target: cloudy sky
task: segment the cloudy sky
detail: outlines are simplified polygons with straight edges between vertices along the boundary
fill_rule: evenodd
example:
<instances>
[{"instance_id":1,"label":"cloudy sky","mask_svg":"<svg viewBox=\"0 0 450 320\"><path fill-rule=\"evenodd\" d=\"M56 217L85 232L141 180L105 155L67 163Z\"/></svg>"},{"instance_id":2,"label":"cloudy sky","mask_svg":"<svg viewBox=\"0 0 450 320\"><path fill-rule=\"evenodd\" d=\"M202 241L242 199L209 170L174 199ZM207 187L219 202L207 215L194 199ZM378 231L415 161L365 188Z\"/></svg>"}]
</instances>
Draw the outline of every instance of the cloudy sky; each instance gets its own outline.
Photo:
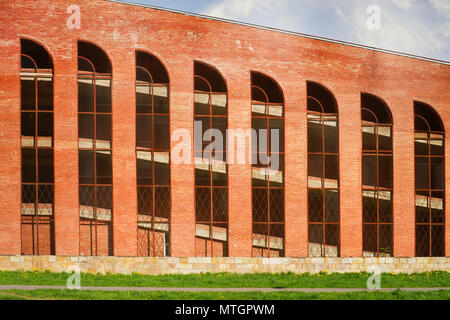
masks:
<instances>
[{"instance_id":1,"label":"cloudy sky","mask_svg":"<svg viewBox=\"0 0 450 320\"><path fill-rule=\"evenodd\" d=\"M132 3L139 3L230 19L265 26L366 45L447 61L450 61L450 0L296 0L170 0L125 0ZM379 28L377 28L377 13L367 8L376 5L380 10Z\"/></svg>"}]
</instances>

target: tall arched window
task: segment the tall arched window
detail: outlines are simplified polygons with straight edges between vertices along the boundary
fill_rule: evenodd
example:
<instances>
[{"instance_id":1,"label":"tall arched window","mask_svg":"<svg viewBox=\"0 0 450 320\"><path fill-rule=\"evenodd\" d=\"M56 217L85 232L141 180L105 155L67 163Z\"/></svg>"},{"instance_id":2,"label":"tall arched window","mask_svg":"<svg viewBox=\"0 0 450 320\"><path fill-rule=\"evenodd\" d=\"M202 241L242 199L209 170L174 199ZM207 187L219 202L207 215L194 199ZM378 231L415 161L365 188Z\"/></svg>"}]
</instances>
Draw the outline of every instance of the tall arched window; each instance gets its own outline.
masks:
<instances>
[{"instance_id":1,"label":"tall arched window","mask_svg":"<svg viewBox=\"0 0 450 320\"><path fill-rule=\"evenodd\" d=\"M21 147L22 169L21 241L22 245L21 253L25 255L51 255L55 254L54 233L54 186L53 123L53 65L51 57L43 47L30 40L21 39L21 70L20 74L21 84Z\"/></svg>"},{"instance_id":2,"label":"tall arched window","mask_svg":"<svg viewBox=\"0 0 450 320\"><path fill-rule=\"evenodd\" d=\"M415 122L415 172L416 238L416 256L422 257L439 256L445 256L445 148L444 140L445 134L445 130L442 122L439 116L432 107L420 102L414 102Z\"/></svg>"},{"instance_id":3,"label":"tall arched window","mask_svg":"<svg viewBox=\"0 0 450 320\"><path fill-rule=\"evenodd\" d=\"M162 63L154 56L137 50L136 55L136 143L137 177L138 221L138 256L170 256L170 132L169 109L169 78L166 70Z\"/></svg>"},{"instance_id":4,"label":"tall arched window","mask_svg":"<svg viewBox=\"0 0 450 320\"><path fill-rule=\"evenodd\" d=\"M99 47L87 42L78 41L78 119L79 141L79 195L80 217L80 254L89 256L94 255L113 255L113 235L112 224L113 220L112 187L112 132L111 85L112 73L110 61L106 55Z\"/></svg>"},{"instance_id":5,"label":"tall arched window","mask_svg":"<svg viewBox=\"0 0 450 320\"><path fill-rule=\"evenodd\" d=\"M200 62L194 62L194 82L195 86L194 99L194 128L196 140L195 147L195 178L196 210L196 256L228 257L228 170L226 162L226 132L228 125L227 92L226 84L222 76L215 68Z\"/></svg>"},{"instance_id":6,"label":"tall arched window","mask_svg":"<svg viewBox=\"0 0 450 320\"><path fill-rule=\"evenodd\" d=\"M363 93L361 97L362 129L362 173L363 187L362 191L363 209L363 256L393 256L393 152L392 119L391 113L386 103L377 97L369 94Z\"/></svg>"},{"instance_id":7,"label":"tall arched window","mask_svg":"<svg viewBox=\"0 0 450 320\"><path fill-rule=\"evenodd\" d=\"M285 225L284 202L284 97L281 89L275 81L267 76L256 72L251 72L252 88L252 128L257 135L257 144L253 143L252 186L253 238L253 257L282 257L285 253Z\"/></svg>"},{"instance_id":8,"label":"tall arched window","mask_svg":"<svg viewBox=\"0 0 450 320\"><path fill-rule=\"evenodd\" d=\"M331 92L319 83L307 82L307 110L308 138L308 254L312 257L335 257L340 255L340 226L339 181L339 146L338 123L338 108L335 98Z\"/></svg>"}]
</instances>

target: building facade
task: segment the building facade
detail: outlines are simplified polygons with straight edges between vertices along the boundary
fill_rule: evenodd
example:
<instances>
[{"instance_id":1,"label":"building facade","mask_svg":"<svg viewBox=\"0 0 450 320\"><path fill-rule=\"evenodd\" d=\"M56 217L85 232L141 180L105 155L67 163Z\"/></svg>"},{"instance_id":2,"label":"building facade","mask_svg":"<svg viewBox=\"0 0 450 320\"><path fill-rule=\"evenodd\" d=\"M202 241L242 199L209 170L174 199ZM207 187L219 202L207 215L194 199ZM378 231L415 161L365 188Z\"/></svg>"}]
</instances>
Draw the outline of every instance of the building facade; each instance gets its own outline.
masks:
<instances>
[{"instance_id":1,"label":"building facade","mask_svg":"<svg viewBox=\"0 0 450 320\"><path fill-rule=\"evenodd\" d=\"M0 2L0 107L0 255L231 257L407 257L450 256L449 200L450 193L448 133L450 129L450 70L449 63L226 21L159 9L101 0L53 1L8 0ZM241 161L239 150L251 140L250 129L267 133L266 149L245 148ZM206 141L212 142L211 132L219 133L224 142L214 149Z\"/></svg>"}]
</instances>

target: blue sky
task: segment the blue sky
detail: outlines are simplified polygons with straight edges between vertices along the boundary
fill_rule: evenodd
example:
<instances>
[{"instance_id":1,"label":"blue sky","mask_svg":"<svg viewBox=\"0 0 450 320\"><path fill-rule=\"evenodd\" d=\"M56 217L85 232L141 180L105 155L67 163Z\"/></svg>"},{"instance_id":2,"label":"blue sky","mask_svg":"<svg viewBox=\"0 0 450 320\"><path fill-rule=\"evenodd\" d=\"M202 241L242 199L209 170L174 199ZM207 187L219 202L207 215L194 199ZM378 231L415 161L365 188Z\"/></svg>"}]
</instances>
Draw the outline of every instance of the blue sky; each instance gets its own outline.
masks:
<instances>
[{"instance_id":1,"label":"blue sky","mask_svg":"<svg viewBox=\"0 0 450 320\"><path fill-rule=\"evenodd\" d=\"M387 49L441 60L450 61L450 0L215 0L211 1L199 0L192 1L174 0L129 0L125 2L139 3L229 19L324 37ZM371 15L367 13L367 8L373 4L380 8L380 29L368 29L367 21Z\"/></svg>"}]
</instances>

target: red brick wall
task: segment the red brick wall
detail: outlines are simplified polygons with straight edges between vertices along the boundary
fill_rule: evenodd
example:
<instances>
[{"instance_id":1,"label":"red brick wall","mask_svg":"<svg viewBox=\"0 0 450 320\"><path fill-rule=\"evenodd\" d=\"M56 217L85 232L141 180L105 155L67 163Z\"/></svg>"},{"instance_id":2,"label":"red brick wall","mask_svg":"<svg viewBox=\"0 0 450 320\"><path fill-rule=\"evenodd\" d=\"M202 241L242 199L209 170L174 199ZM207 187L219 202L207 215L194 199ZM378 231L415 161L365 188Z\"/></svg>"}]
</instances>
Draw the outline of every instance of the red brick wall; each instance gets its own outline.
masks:
<instances>
[{"instance_id":1,"label":"red brick wall","mask_svg":"<svg viewBox=\"0 0 450 320\"><path fill-rule=\"evenodd\" d=\"M259 29L156 10L96 0L56 1L2 0L0 4L0 93L0 248L0 254L21 254L20 221L20 37L30 38L43 45L53 57L55 72L55 222L56 255L79 255L78 169L77 126L77 40L91 41L102 48L110 57L113 67L113 158L114 254L122 256L136 255L137 249L134 105L134 50L139 49L157 55L167 68L171 83L171 131L181 128L193 132L193 60L203 61L216 67L226 79L229 91L229 128L251 128L250 70L259 71L275 78L283 89L286 102L286 204L286 256L303 256L307 255L306 122L306 80L316 81L330 89L337 99L339 108L341 211L341 256L360 256L362 251L360 92L373 93L387 102L393 114L394 125L394 251L396 256L414 256L414 225L413 100L419 100L433 106L443 119L449 142L450 114L448 89L450 85L450 66L436 63ZM173 256L194 256L195 250L194 165L171 166L172 193L171 246ZM229 165L229 255L234 256L249 256L251 252L251 166ZM81 30L70 30L66 27L67 7L75 3L81 8ZM446 160L446 205L450 207L450 156ZM450 241L450 223L447 223L446 240ZM446 153L450 155L450 148L447 142ZM450 256L450 245L445 250Z\"/></svg>"}]
</instances>

